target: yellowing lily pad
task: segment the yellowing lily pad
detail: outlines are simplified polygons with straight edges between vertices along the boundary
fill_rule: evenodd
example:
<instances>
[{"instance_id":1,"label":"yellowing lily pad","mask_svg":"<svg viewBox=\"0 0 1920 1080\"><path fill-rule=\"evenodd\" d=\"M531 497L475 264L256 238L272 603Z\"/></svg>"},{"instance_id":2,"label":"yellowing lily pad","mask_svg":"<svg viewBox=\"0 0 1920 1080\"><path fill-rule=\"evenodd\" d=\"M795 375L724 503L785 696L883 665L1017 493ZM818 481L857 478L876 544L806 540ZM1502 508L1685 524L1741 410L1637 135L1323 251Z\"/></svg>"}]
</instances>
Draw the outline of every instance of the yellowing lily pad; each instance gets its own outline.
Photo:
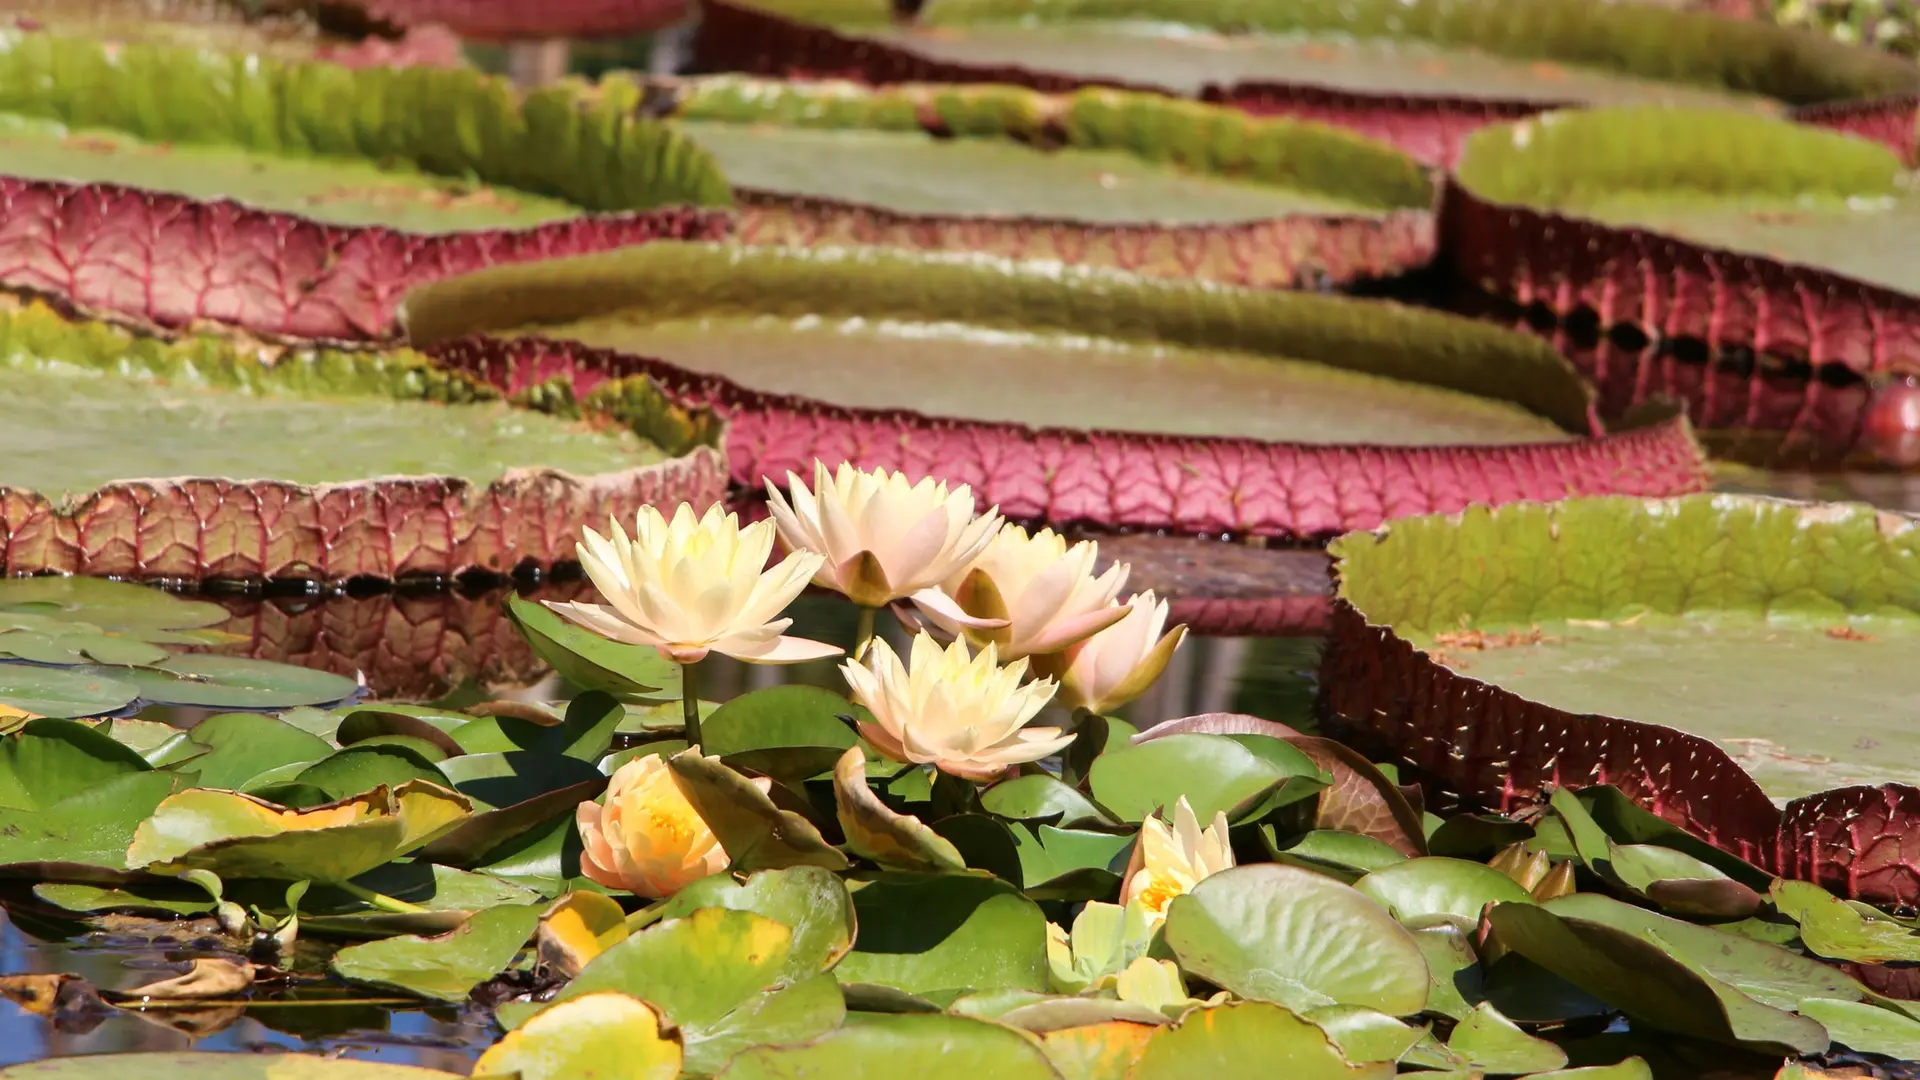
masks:
<instances>
[{"instance_id":1,"label":"yellowing lily pad","mask_svg":"<svg viewBox=\"0 0 1920 1080\"><path fill-rule=\"evenodd\" d=\"M494 1045L474 1065L475 1076L515 1074L522 1080L672 1080L679 1076L684 1055L675 1035L665 1029L658 1014L644 1002L624 994L608 991L585 995L544 1011Z\"/></svg>"}]
</instances>

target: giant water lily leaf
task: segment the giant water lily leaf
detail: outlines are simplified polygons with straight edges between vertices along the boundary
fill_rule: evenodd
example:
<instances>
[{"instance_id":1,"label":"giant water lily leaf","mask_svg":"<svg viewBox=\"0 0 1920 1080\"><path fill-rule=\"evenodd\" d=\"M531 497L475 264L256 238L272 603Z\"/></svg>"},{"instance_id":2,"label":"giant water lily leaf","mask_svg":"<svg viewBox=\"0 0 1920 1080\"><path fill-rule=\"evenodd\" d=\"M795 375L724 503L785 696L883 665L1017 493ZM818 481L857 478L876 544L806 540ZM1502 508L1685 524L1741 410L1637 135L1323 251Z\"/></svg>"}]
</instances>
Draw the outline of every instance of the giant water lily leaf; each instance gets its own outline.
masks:
<instances>
[{"instance_id":1,"label":"giant water lily leaf","mask_svg":"<svg viewBox=\"0 0 1920 1080\"><path fill-rule=\"evenodd\" d=\"M127 851L141 825L172 792L179 778L160 772L136 771L123 773L41 810L0 810L0 873L43 880L113 881L126 877Z\"/></svg>"},{"instance_id":2,"label":"giant water lily leaf","mask_svg":"<svg viewBox=\"0 0 1920 1080\"><path fill-rule=\"evenodd\" d=\"M1427 1001L1429 977L1422 952L1410 933L1373 900L1341 883L1301 868L1271 864L1256 864L1229 869L1206 878L1189 893L1175 898L1168 909L1165 939L1185 970L1247 998L1278 1002L1297 1011L1332 1004L1360 1005L1395 1016L1421 1012Z\"/></svg>"},{"instance_id":3,"label":"giant water lily leaf","mask_svg":"<svg viewBox=\"0 0 1920 1080\"><path fill-rule=\"evenodd\" d=\"M1806 1053L1824 1050L1828 1041L1824 1029L1810 1020L1761 1003L1722 981L1696 971L1634 935L1597 922L1562 917L1538 905L1504 904L1494 907L1488 916L1501 944L1651 1027L1710 1040L1753 1047L1764 1052Z\"/></svg>"},{"instance_id":4,"label":"giant water lily leaf","mask_svg":"<svg viewBox=\"0 0 1920 1080\"><path fill-rule=\"evenodd\" d=\"M349 946L334 954L330 967L335 974L355 982L393 988L444 1001L463 1001L474 986L508 967L535 931L542 908L532 905L494 907L476 912L452 932L432 937L405 935Z\"/></svg>"},{"instance_id":5,"label":"giant water lily leaf","mask_svg":"<svg viewBox=\"0 0 1920 1080\"><path fill-rule=\"evenodd\" d=\"M680 668L653 649L615 642L569 622L540 603L514 595L505 602L508 615L536 653L566 679L586 689L608 692L626 702L678 698L680 691Z\"/></svg>"},{"instance_id":6,"label":"giant water lily leaf","mask_svg":"<svg viewBox=\"0 0 1920 1080\"><path fill-rule=\"evenodd\" d=\"M1280 741L1262 736L1244 736L1245 740L1265 739L1265 753L1227 735L1181 734L1156 738L1101 755L1090 770L1090 785L1094 796L1123 820L1135 823L1160 810L1169 812L1180 796L1186 797L1200 820L1209 822L1216 812L1247 814L1266 806L1265 797L1296 778L1311 784L1319 780L1321 772L1306 755ZM1312 794L1312 788L1306 788L1301 797Z\"/></svg>"},{"instance_id":7,"label":"giant water lily leaf","mask_svg":"<svg viewBox=\"0 0 1920 1080\"><path fill-rule=\"evenodd\" d=\"M884 1062L886 1069L934 1080L961 1080L983 1076L1016 1080L1059 1080L1044 1054L1027 1036L1002 1026L969 1017L937 1015L872 1015L805 1045L755 1048L738 1055L720 1075L725 1080L795 1080L817 1076L856 1076Z\"/></svg>"},{"instance_id":8,"label":"giant water lily leaf","mask_svg":"<svg viewBox=\"0 0 1920 1080\"><path fill-rule=\"evenodd\" d=\"M1501 902L1532 903L1532 896L1513 879L1485 865L1461 860L1430 857L1407 860L1373 871L1353 884L1357 891L1375 901L1405 923L1442 915L1469 927L1478 921L1486 904Z\"/></svg>"},{"instance_id":9,"label":"giant water lily leaf","mask_svg":"<svg viewBox=\"0 0 1920 1080\"><path fill-rule=\"evenodd\" d=\"M1900 922L1868 915L1810 883L1780 879L1775 882L1768 896L1781 914L1799 923L1799 937L1809 952L1819 956L1862 963L1909 962L1920 961L1920 933Z\"/></svg>"},{"instance_id":10,"label":"giant water lily leaf","mask_svg":"<svg viewBox=\"0 0 1920 1080\"><path fill-rule=\"evenodd\" d=\"M672 1080L681 1075L684 1054L676 1034L664 1029L658 1012L634 997L615 992L587 994L541 1013L488 1049L474 1065L475 1076L515 1074L521 1080L566 1080L577 1077L619 1077L625 1080Z\"/></svg>"},{"instance_id":11,"label":"giant water lily leaf","mask_svg":"<svg viewBox=\"0 0 1920 1080\"><path fill-rule=\"evenodd\" d=\"M330 804L303 810L289 810L243 794L202 790L182 792L163 801L138 829L126 853L126 865L174 875L189 869L206 869L224 877L259 877L327 883L346 881L418 847L456 826L471 810L470 802L456 793L416 780L393 790L382 787Z\"/></svg>"},{"instance_id":12,"label":"giant water lily leaf","mask_svg":"<svg viewBox=\"0 0 1920 1080\"><path fill-rule=\"evenodd\" d=\"M661 918L682 918L702 908L721 908L756 913L788 926L792 934L788 952L788 977L796 979L833 967L853 944L856 926L854 904L845 884L832 872L812 865L762 871L737 882L725 875L711 875L682 888L661 910Z\"/></svg>"},{"instance_id":13,"label":"giant water lily leaf","mask_svg":"<svg viewBox=\"0 0 1920 1080\"><path fill-rule=\"evenodd\" d=\"M879 984L922 995L965 990L1019 989L1044 992L1049 986L1046 964L1046 919L1037 905L1006 882L969 874L927 875L889 874L865 885L852 895L860 929L853 948L834 971L841 982Z\"/></svg>"},{"instance_id":14,"label":"giant water lily leaf","mask_svg":"<svg viewBox=\"0 0 1920 1080\"><path fill-rule=\"evenodd\" d=\"M647 1000L682 1032L689 1069L706 1074L717 1070L734 1054L754 1044L798 1042L823 1034L840 1024L846 1007L833 978L815 971L797 973L789 964L794 937L788 926L749 911L710 907L646 928L602 952L555 998L557 1005L599 991L613 990Z\"/></svg>"},{"instance_id":15,"label":"giant water lily leaf","mask_svg":"<svg viewBox=\"0 0 1920 1080\"><path fill-rule=\"evenodd\" d=\"M84 1080L105 1074L150 1077L156 1080L458 1080L460 1074L407 1065L327 1057L302 1053L266 1053L202 1052L155 1052L81 1055L41 1060L0 1069L0 1080Z\"/></svg>"},{"instance_id":16,"label":"giant water lily leaf","mask_svg":"<svg viewBox=\"0 0 1920 1080\"><path fill-rule=\"evenodd\" d=\"M844 855L827 843L816 828L801 815L776 806L769 797L744 776L717 760L693 750L678 754L669 760L676 784L717 836L738 872L809 864L837 871L849 865Z\"/></svg>"},{"instance_id":17,"label":"giant water lily leaf","mask_svg":"<svg viewBox=\"0 0 1920 1080\"><path fill-rule=\"evenodd\" d=\"M1722 495L1661 500L1593 499L1403 519L1380 532L1350 534L1335 543L1340 596L1357 616L1415 648L1391 663L1423 672L1445 690L1391 703L1379 699L1380 677L1361 674L1381 656L1351 637L1355 623L1335 637L1322 683L1330 709L1350 737L1411 755L1467 798L1497 803L1556 785L1610 782L1696 834L1751 859L1773 849L1782 817L1771 800L1835 784L1914 779L1904 762L1871 749L1903 737L1904 704L1920 687L1894 658L1920 628L1920 603L1905 585L1904 567L1920 534L1908 520L1858 506L1814 505ZM1488 695L1500 705L1472 705L1475 715L1499 718L1463 729L1465 701ZM1503 760L1498 783L1480 765ZM1810 669L1825 673L1816 688L1800 675Z\"/></svg>"},{"instance_id":18,"label":"giant water lily leaf","mask_svg":"<svg viewBox=\"0 0 1920 1080\"><path fill-rule=\"evenodd\" d=\"M0 807L24 810L41 810L119 776L151 768L140 755L103 732L69 720L37 719L28 721L20 730L0 738Z\"/></svg>"},{"instance_id":19,"label":"giant water lily leaf","mask_svg":"<svg viewBox=\"0 0 1920 1080\"><path fill-rule=\"evenodd\" d=\"M1190 1012L1177 1026L1159 1030L1148 1042L1129 1076L1139 1080L1173 1080L1184 1077L1207 1076L1230 1080L1246 1080L1278 1074L1310 1080L1385 1080L1396 1073L1392 1061L1349 1063L1325 1031L1288 1009L1264 1002L1240 1002Z\"/></svg>"}]
</instances>

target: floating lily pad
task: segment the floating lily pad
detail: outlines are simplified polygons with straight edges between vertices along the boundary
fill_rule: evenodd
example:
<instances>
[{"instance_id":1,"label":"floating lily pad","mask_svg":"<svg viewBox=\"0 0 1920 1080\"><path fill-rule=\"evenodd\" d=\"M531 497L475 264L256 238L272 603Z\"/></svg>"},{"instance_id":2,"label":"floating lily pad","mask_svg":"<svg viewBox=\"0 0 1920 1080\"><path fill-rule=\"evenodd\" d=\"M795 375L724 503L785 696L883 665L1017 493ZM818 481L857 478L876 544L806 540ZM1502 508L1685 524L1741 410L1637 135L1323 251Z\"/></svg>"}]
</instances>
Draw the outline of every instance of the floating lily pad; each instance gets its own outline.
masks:
<instances>
[{"instance_id":1,"label":"floating lily pad","mask_svg":"<svg viewBox=\"0 0 1920 1080\"><path fill-rule=\"evenodd\" d=\"M1146 95L1100 90L1056 97L1014 87L864 88L847 84L777 83L722 77L681 82L670 89L672 126L712 153L735 187L744 215L738 234L746 243L812 246L827 242L976 251L1266 287L1383 276L1426 260L1430 246L1431 186L1413 161L1383 146L1322 126L1251 118L1243 113ZM1031 125L1052 116L1059 138L1036 146Z\"/></svg>"},{"instance_id":2,"label":"floating lily pad","mask_svg":"<svg viewBox=\"0 0 1920 1080\"><path fill-rule=\"evenodd\" d=\"M1277 1074L1311 1080L1384 1080L1396 1074L1393 1061L1351 1063L1325 1031L1292 1011L1273 1004L1255 1001L1218 1006L1189 1013L1178 1026L1159 1030L1148 1042L1129 1076L1141 1080L1173 1080L1184 1077L1204 1076L1230 1080L1249 1080Z\"/></svg>"},{"instance_id":3,"label":"floating lily pad","mask_svg":"<svg viewBox=\"0 0 1920 1080\"><path fill-rule=\"evenodd\" d=\"M151 767L139 754L103 733L85 725L66 720L30 719L20 730L0 738L0 808L40 811L124 774L147 771Z\"/></svg>"},{"instance_id":4,"label":"floating lily pad","mask_svg":"<svg viewBox=\"0 0 1920 1080\"><path fill-rule=\"evenodd\" d=\"M1321 772L1306 755L1279 740L1256 735L1241 738L1263 742L1256 747L1228 736L1201 734L1174 734L1109 752L1096 759L1089 775L1092 794L1124 821L1136 822L1162 809L1169 813L1179 797L1186 796L1199 820L1209 823L1217 812L1227 812L1230 820L1268 808L1268 796L1290 793L1296 799L1310 797L1322 782Z\"/></svg>"},{"instance_id":5,"label":"floating lily pad","mask_svg":"<svg viewBox=\"0 0 1920 1080\"><path fill-rule=\"evenodd\" d=\"M647 1003L612 991L584 996L547 1010L494 1045L475 1063L475 1075L513 1074L521 1080L565 1080L572 1077L620 1077L626 1080L676 1080L685 1057L677 1034L663 1029L661 1018Z\"/></svg>"},{"instance_id":6,"label":"floating lily pad","mask_svg":"<svg viewBox=\"0 0 1920 1080\"><path fill-rule=\"evenodd\" d=\"M40 810L0 810L0 868L9 875L42 880L117 882L127 877L127 851L139 827L172 792L181 778L155 771L128 771Z\"/></svg>"},{"instance_id":7,"label":"floating lily pad","mask_svg":"<svg viewBox=\"0 0 1920 1080\"><path fill-rule=\"evenodd\" d=\"M859 929L854 948L834 971L841 982L879 984L922 995L969 990L1017 989L1045 992L1049 987L1046 965L1046 920L1038 906L1009 884L991 878L961 874L931 875L888 874L853 893Z\"/></svg>"},{"instance_id":8,"label":"floating lily pad","mask_svg":"<svg viewBox=\"0 0 1920 1080\"><path fill-rule=\"evenodd\" d=\"M330 966L335 973L352 981L394 988L432 998L449 1001L463 1001L473 987L509 966L534 932L542 908L531 905L495 907L476 912L457 929L435 937L404 935L350 946L333 955Z\"/></svg>"},{"instance_id":9,"label":"floating lily pad","mask_svg":"<svg viewBox=\"0 0 1920 1080\"><path fill-rule=\"evenodd\" d=\"M615 642L567 621L541 603L516 595L508 598L505 607L508 616L537 654L563 676L585 689L606 691L624 701L678 698L681 684L680 667L660 656L658 650Z\"/></svg>"},{"instance_id":10,"label":"floating lily pad","mask_svg":"<svg viewBox=\"0 0 1920 1080\"><path fill-rule=\"evenodd\" d=\"M1906 519L1858 506L1798 504L1733 495L1671 500L1601 499L1403 520L1378 533L1349 535L1335 544L1341 601L1321 681L1333 713L1364 744L1394 755L1429 784L1493 807L1552 785L1612 784L1665 818L1749 860L1770 858L1782 817L1771 801L1840 784L1914 780L1917 774L1883 750L1905 738L1907 708L1920 694L1900 656L1920 624L1920 602L1902 569L1920 532ZM1416 670L1447 690L1388 701L1380 692ZM1456 708L1469 708L1478 720L1463 730Z\"/></svg>"},{"instance_id":11,"label":"floating lily pad","mask_svg":"<svg viewBox=\"0 0 1920 1080\"><path fill-rule=\"evenodd\" d=\"M129 336L99 324L69 322L37 307L0 315L0 403L18 418L0 433L10 510L5 569L12 573L52 570L155 576L349 576L454 572L483 563L504 571L520 559L570 557L570 537L589 521L602 527L610 504L676 491L704 500L702 484L635 431L591 414L575 421L508 404L488 385L430 368L420 356L300 352L268 362L214 338L171 342ZM331 702L352 693L353 683L323 673L299 672L312 688L283 684L294 676L248 659L205 657L140 662L190 672L204 693L142 668L77 669L80 674L131 683L152 701L230 708L272 708ZM388 524L345 524L322 535L298 522L331 519L345 499L375 496L411 506ZM204 540L147 549L127 538L177 514ZM549 537L523 537L492 524L525 500L525 514L561 527ZM137 445L93 435L131 425L144 432ZM85 544L60 540L69 527L95 539ZM15 527L37 514L66 524Z\"/></svg>"},{"instance_id":12,"label":"floating lily pad","mask_svg":"<svg viewBox=\"0 0 1920 1080\"><path fill-rule=\"evenodd\" d=\"M845 885L831 872L818 867L804 866L760 872L738 883L726 875L709 875L680 890L661 910L661 918L681 918L705 907L754 912L782 923L792 931L788 954L789 974L796 978L833 967L852 945L856 926L853 903Z\"/></svg>"},{"instance_id":13,"label":"floating lily pad","mask_svg":"<svg viewBox=\"0 0 1920 1080\"><path fill-rule=\"evenodd\" d=\"M130 1070L124 1075L138 1075L159 1080L458 1080L459 1074L407 1065L323 1057L303 1053L148 1052L138 1053L82 1055L31 1062L0 1069L0 1080L87 1080L107 1070Z\"/></svg>"},{"instance_id":14,"label":"floating lily pad","mask_svg":"<svg viewBox=\"0 0 1920 1080\"><path fill-rule=\"evenodd\" d=\"M721 1075L726 1080L796 1080L816 1076L853 1076L884 1061L886 1068L933 1080L964 1080L985 1075L1010 1080L1056 1080L1045 1055L1025 1036L1001 1025L959 1016L932 1015L885 1015L867 1017L803 1046L756 1048L739 1055Z\"/></svg>"},{"instance_id":15,"label":"floating lily pad","mask_svg":"<svg viewBox=\"0 0 1920 1080\"><path fill-rule=\"evenodd\" d=\"M1695 491L1701 481L1690 439L1668 420L1591 442L1586 390L1543 342L1392 305L1300 294L870 249L791 250L652 243L608 255L474 274L411 293L405 303L408 332L443 364L509 387L545 381L618 411L622 387L644 375L672 388L677 406L711 408L727 420L733 479L749 487L845 454L841 431L888 430L857 463L923 470L975 484L976 497L1024 517L1192 532L1238 532L1308 538L1385 511L1332 493L1402 475L1459 463L1446 485L1413 483L1388 497L1397 513L1437 501L1555 497L1631 483L1635 491ZM1117 454L1211 477L1204 492L1153 500L1094 461ZM1056 455L1040 486L1008 487L980 454ZM1308 474L1329 477L1328 497L1272 499ZM1621 466L1551 468L1547 461L1619 461ZM485 331L507 340L448 340ZM1381 444L1362 454L1351 443Z\"/></svg>"},{"instance_id":16,"label":"floating lily pad","mask_svg":"<svg viewBox=\"0 0 1920 1080\"><path fill-rule=\"evenodd\" d=\"M886 0L823 5L812 0L727 0L703 26L698 48L709 68L735 67L773 75L828 70L883 81L1019 82L1029 85L1124 85L1242 103L1259 111L1337 116L1444 160L1458 131L1476 120L1570 102L1718 103L1767 110L1765 95L1793 103L1911 91L1920 79L1891 58L1758 22L1729 20L1650 5L1598 10L1571 0L1532 5L1522 20L1488 0L1466 5L1376 0L1355 4L1258 4L1209 9L1150 0L1093 7L1065 4L1040 8L991 0L934 0L903 22Z\"/></svg>"}]
</instances>

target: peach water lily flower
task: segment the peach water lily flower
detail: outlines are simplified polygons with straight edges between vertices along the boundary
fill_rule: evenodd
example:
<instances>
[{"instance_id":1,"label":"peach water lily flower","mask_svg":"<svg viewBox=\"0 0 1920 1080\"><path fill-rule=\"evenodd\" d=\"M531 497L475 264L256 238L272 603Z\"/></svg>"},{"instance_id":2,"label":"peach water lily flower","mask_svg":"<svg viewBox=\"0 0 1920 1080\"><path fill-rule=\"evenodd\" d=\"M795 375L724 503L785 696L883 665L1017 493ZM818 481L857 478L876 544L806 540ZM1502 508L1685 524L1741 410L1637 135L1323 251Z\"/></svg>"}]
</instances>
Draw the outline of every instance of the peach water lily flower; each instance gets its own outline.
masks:
<instances>
[{"instance_id":1,"label":"peach water lily flower","mask_svg":"<svg viewBox=\"0 0 1920 1080\"><path fill-rule=\"evenodd\" d=\"M1125 614L1113 625L1036 663L1036 669L1055 677L1061 682L1059 704L1105 714L1135 700L1159 678L1187 633L1184 624L1162 634L1170 608L1150 590L1133 595L1124 606Z\"/></svg>"},{"instance_id":2,"label":"peach water lily flower","mask_svg":"<svg viewBox=\"0 0 1920 1080\"><path fill-rule=\"evenodd\" d=\"M822 565L821 555L795 551L771 569L765 568L776 538L773 524L764 520L741 529L737 516L716 505L696 520L691 506L682 502L670 522L652 505L640 508L631 540L615 520L610 538L589 530L576 550L584 569L608 603L546 602L565 618L613 640L655 648L668 659L684 664L696 663L712 651L758 664L786 664L834 656L844 651L836 646L782 634L792 620L778 618Z\"/></svg>"},{"instance_id":3,"label":"peach water lily flower","mask_svg":"<svg viewBox=\"0 0 1920 1080\"><path fill-rule=\"evenodd\" d=\"M1001 658L1008 660L1057 652L1113 625L1128 613L1114 602L1130 573L1128 564L1115 564L1096 577L1097 543L1087 540L1069 546L1064 537L1047 528L1031 534L1018 525L1003 525L976 563L946 581L946 591L970 618L964 621L916 598L916 604L932 623L950 635L965 635L977 645L994 644Z\"/></svg>"},{"instance_id":4,"label":"peach water lily flower","mask_svg":"<svg viewBox=\"0 0 1920 1080\"><path fill-rule=\"evenodd\" d=\"M813 488L791 472L788 476L791 501L769 482L769 509L784 543L793 550L816 552L825 558L812 578L816 584L837 590L862 607L875 609L908 597L959 620L966 617L937 587L945 580L965 571L989 544L1002 522L994 509L976 517L974 496L966 484L953 489L928 477L911 484L904 474L885 470L865 471L844 463L831 474L824 462L816 462Z\"/></svg>"},{"instance_id":5,"label":"peach water lily flower","mask_svg":"<svg viewBox=\"0 0 1920 1080\"><path fill-rule=\"evenodd\" d=\"M1236 865L1228 837L1228 824L1224 812L1217 812L1212 823L1203 830L1184 794L1175 804L1172 827L1157 817L1148 817L1143 823L1119 898L1123 905L1140 904L1152 926L1165 920L1167 906L1178 896L1188 892L1208 876Z\"/></svg>"},{"instance_id":6,"label":"peach water lily flower","mask_svg":"<svg viewBox=\"0 0 1920 1080\"><path fill-rule=\"evenodd\" d=\"M581 874L609 888L623 888L648 899L670 896L694 881L724 871L731 861L711 829L677 785L664 757L652 754L626 762L612 775L603 803L585 802L578 805L575 818L582 839ZM771 781L762 777L753 782L765 792L771 788Z\"/></svg>"},{"instance_id":7,"label":"peach water lily flower","mask_svg":"<svg viewBox=\"0 0 1920 1080\"><path fill-rule=\"evenodd\" d=\"M876 638L863 661L850 661L841 667L855 701L870 710L875 722L860 724L862 734L879 753L898 761L932 765L952 775L977 780L993 779L1013 766L1059 753L1075 738L1054 727L1026 727L1052 697L1057 687L1051 678L1020 685L1028 665L1024 660L1002 667L992 645L971 656L964 640L944 648L924 631L915 637L906 666L883 639Z\"/></svg>"}]
</instances>

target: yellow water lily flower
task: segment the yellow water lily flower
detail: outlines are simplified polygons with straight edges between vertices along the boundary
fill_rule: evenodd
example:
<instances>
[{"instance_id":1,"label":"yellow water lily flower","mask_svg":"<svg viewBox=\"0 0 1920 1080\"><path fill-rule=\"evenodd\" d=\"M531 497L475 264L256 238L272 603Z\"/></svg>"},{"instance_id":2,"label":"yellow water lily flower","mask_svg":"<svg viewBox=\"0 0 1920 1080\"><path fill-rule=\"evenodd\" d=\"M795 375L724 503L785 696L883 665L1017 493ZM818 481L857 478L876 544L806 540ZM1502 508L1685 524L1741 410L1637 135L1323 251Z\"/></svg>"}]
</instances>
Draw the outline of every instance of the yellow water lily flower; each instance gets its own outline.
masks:
<instances>
[{"instance_id":1,"label":"yellow water lily flower","mask_svg":"<svg viewBox=\"0 0 1920 1080\"><path fill-rule=\"evenodd\" d=\"M1224 812L1217 812L1212 823L1203 830L1184 794L1175 804L1172 828L1156 816L1145 819L1121 892L1122 905L1140 904L1153 926L1165 920L1167 906L1176 897L1190 891L1204 878L1236 865L1228 837L1228 824Z\"/></svg>"},{"instance_id":2,"label":"yellow water lily flower","mask_svg":"<svg viewBox=\"0 0 1920 1080\"><path fill-rule=\"evenodd\" d=\"M716 504L697 520L690 505L681 503L670 523L651 505L639 510L632 540L614 520L610 538L589 530L576 550L585 571L608 604L547 601L548 606L571 621L618 642L654 647L664 656L683 665L698 662L711 651L759 664L787 664L833 656L843 651L837 646L782 634L792 621L776 617L796 598L823 563L820 555L797 551L767 570L775 538L774 524L765 520L741 529L737 517Z\"/></svg>"},{"instance_id":3,"label":"yellow water lily flower","mask_svg":"<svg viewBox=\"0 0 1920 1080\"><path fill-rule=\"evenodd\" d=\"M1125 613L1117 622L1060 652L1036 662L1036 669L1055 676L1061 682L1060 704L1104 714L1134 701L1158 679L1187 634L1185 624L1163 633L1170 606L1149 590L1131 596L1124 606Z\"/></svg>"},{"instance_id":4,"label":"yellow water lily flower","mask_svg":"<svg viewBox=\"0 0 1920 1080\"><path fill-rule=\"evenodd\" d=\"M933 624L952 636L964 634L977 645L994 645L1002 659L1011 660L1057 652L1113 625L1127 615L1127 609L1114 603L1129 574L1128 564L1115 564L1096 576L1097 542L1083 541L1069 546L1064 537L1047 528L1031 534L1016 524L1002 526L976 563L947 581L946 591L969 618L962 620L915 597L915 604Z\"/></svg>"},{"instance_id":5,"label":"yellow water lily flower","mask_svg":"<svg viewBox=\"0 0 1920 1080\"><path fill-rule=\"evenodd\" d=\"M816 584L837 590L862 607L877 608L908 597L957 619L966 617L937 587L947 579L964 572L989 544L1002 523L995 509L976 517L974 496L966 484L952 489L929 477L912 484L903 473L881 470L865 471L844 463L834 473L817 460L813 488L794 474L788 473L791 501L769 482L769 509L785 544L794 550L815 552L825 557L813 579Z\"/></svg>"},{"instance_id":6,"label":"yellow water lily flower","mask_svg":"<svg viewBox=\"0 0 1920 1080\"><path fill-rule=\"evenodd\" d=\"M724 871L731 861L713 832L676 783L664 757L648 754L625 763L612 775L603 803L583 802L577 807L576 822L582 839L581 874L607 887L626 889L644 898L667 898L694 881ZM770 789L771 781L764 778L753 781L764 792Z\"/></svg>"},{"instance_id":7,"label":"yellow water lily flower","mask_svg":"<svg viewBox=\"0 0 1920 1080\"><path fill-rule=\"evenodd\" d=\"M883 639L876 638L864 661L850 661L841 667L855 701L869 709L875 722L861 724L861 733L878 752L894 760L932 765L949 774L976 780L992 779L1015 765L1043 758L1063 750L1075 737L1053 727L1025 727L1053 696L1057 685L1049 678L1020 685L1028 664L1024 660L1001 667L993 645L972 656L963 640L944 648L924 631L915 637L906 666Z\"/></svg>"}]
</instances>

